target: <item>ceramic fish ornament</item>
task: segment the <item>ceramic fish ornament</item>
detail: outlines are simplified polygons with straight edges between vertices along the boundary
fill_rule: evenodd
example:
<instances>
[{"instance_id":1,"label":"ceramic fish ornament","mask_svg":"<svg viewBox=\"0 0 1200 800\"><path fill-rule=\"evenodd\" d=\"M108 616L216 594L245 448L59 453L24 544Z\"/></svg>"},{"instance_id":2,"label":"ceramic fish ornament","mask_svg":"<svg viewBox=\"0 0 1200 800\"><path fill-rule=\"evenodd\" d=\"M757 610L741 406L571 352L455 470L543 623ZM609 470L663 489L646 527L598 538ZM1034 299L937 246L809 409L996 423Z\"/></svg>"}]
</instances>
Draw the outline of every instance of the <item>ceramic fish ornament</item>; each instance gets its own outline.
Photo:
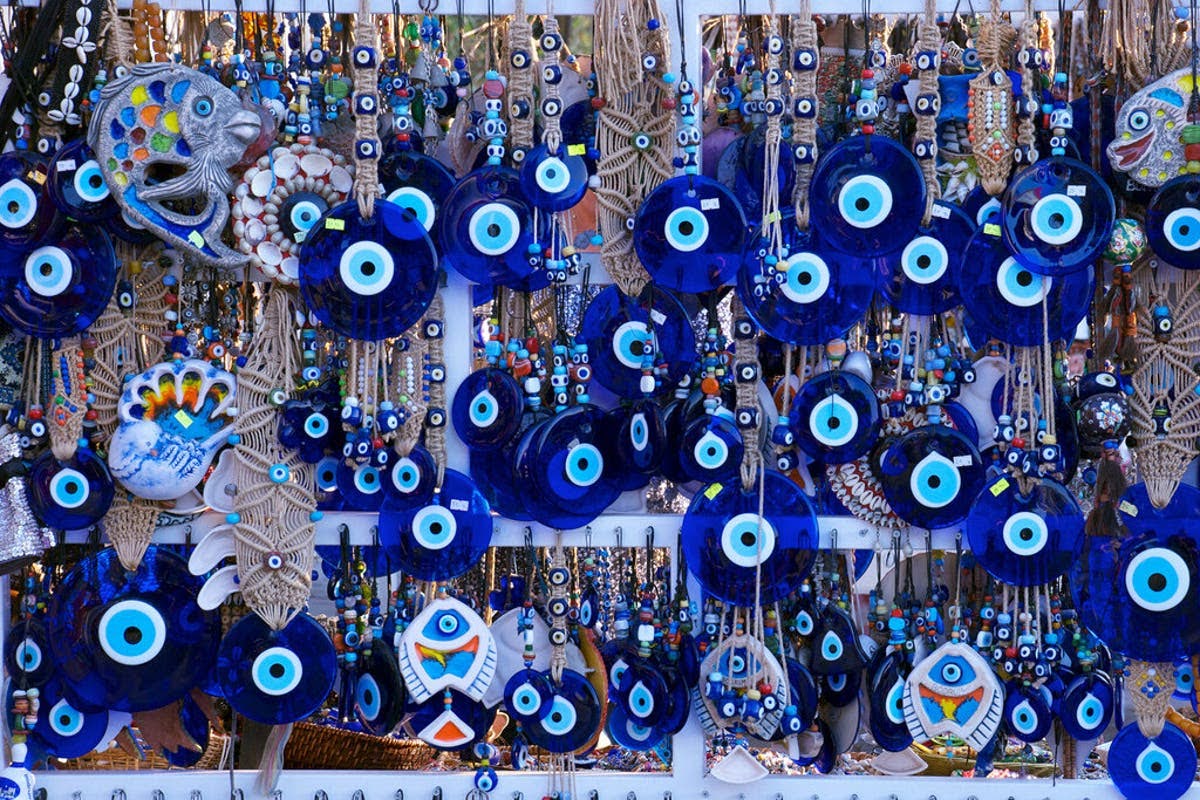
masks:
<instances>
[{"instance_id":1,"label":"ceramic fish ornament","mask_svg":"<svg viewBox=\"0 0 1200 800\"><path fill-rule=\"evenodd\" d=\"M938 735L949 734L963 738L971 748L978 750L989 742L1000 725L1004 703L1003 688L988 663L969 644L951 641L942 645L917 665L907 679L903 699L904 716L910 732L917 741L923 742Z\"/></svg>"},{"instance_id":2,"label":"ceramic fish ornament","mask_svg":"<svg viewBox=\"0 0 1200 800\"><path fill-rule=\"evenodd\" d=\"M1187 118L1192 79L1191 67L1185 67L1169 74L1139 90L1122 105L1116 123L1114 140L1107 147L1107 155L1114 170L1125 173L1139 184L1149 187L1157 187L1186 171L1188 161L1184 139L1186 129L1190 128Z\"/></svg>"},{"instance_id":3,"label":"ceramic fish ornament","mask_svg":"<svg viewBox=\"0 0 1200 800\"><path fill-rule=\"evenodd\" d=\"M235 94L210 76L175 64L144 64L133 67L128 76L106 84L89 126L88 140L113 195L125 212L165 241L211 265L228 268L243 265L248 257L224 245L220 240L231 210L228 195L234 181L229 172L261 134L261 118L243 107Z\"/></svg>"},{"instance_id":4,"label":"ceramic fish ornament","mask_svg":"<svg viewBox=\"0 0 1200 800\"><path fill-rule=\"evenodd\" d=\"M490 630L479 616L469 607L455 598L442 596L430 602L405 630L399 645L399 666L411 699L420 704L446 687L465 693L474 701L482 698L495 674L498 657L496 645Z\"/></svg>"}]
</instances>

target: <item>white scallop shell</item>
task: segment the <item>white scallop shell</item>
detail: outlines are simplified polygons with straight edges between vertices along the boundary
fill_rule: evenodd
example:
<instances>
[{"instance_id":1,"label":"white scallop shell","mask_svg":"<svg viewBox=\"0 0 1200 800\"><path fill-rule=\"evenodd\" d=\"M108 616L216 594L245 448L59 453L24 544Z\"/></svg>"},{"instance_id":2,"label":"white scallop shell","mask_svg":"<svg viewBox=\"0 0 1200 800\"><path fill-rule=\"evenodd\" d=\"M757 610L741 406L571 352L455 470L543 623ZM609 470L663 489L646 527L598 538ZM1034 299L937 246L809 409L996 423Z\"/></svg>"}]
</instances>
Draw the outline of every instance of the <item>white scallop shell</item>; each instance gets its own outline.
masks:
<instances>
[{"instance_id":1,"label":"white scallop shell","mask_svg":"<svg viewBox=\"0 0 1200 800\"><path fill-rule=\"evenodd\" d=\"M254 195L260 197L266 197L272 190L276 184L276 177L266 170L258 172L250 181L251 190Z\"/></svg>"},{"instance_id":2,"label":"white scallop shell","mask_svg":"<svg viewBox=\"0 0 1200 800\"><path fill-rule=\"evenodd\" d=\"M337 166L331 170L329 177L330 185L339 192L343 193L347 193L353 188L353 180L349 172L345 167Z\"/></svg>"},{"instance_id":3,"label":"white scallop shell","mask_svg":"<svg viewBox=\"0 0 1200 800\"><path fill-rule=\"evenodd\" d=\"M260 216L263 211L263 204L260 199L252 196L247 196L241 200L241 208L243 215L250 218Z\"/></svg>"},{"instance_id":4,"label":"white scallop shell","mask_svg":"<svg viewBox=\"0 0 1200 800\"><path fill-rule=\"evenodd\" d=\"M319 177L328 174L333 166L332 160L327 156L321 153L310 153L300 158L302 168L305 174L309 176Z\"/></svg>"},{"instance_id":5,"label":"white scallop shell","mask_svg":"<svg viewBox=\"0 0 1200 800\"><path fill-rule=\"evenodd\" d=\"M294 283L298 282L299 265L299 259L295 256L290 256L282 259L279 266L280 272L276 279L282 282L289 283Z\"/></svg>"},{"instance_id":6,"label":"white scallop shell","mask_svg":"<svg viewBox=\"0 0 1200 800\"><path fill-rule=\"evenodd\" d=\"M261 242L266 238L267 232L266 226L261 220L255 219L251 219L247 221L243 238L252 245L256 245Z\"/></svg>"},{"instance_id":7,"label":"white scallop shell","mask_svg":"<svg viewBox=\"0 0 1200 800\"><path fill-rule=\"evenodd\" d=\"M265 264L275 265L279 264L282 259L282 254L278 246L272 242L266 241L259 244L256 248L256 253L263 262Z\"/></svg>"}]
</instances>

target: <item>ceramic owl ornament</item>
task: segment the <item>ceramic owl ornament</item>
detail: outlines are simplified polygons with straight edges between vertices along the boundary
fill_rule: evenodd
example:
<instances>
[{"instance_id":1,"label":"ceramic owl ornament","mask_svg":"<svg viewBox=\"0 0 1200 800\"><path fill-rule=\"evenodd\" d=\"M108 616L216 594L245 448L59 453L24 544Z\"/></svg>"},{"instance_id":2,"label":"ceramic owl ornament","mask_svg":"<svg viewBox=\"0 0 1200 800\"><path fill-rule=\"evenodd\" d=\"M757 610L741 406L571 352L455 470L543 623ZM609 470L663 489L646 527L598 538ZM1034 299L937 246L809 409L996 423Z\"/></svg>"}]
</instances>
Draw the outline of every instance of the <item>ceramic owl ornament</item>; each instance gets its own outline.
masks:
<instances>
[{"instance_id":1,"label":"ceramic owl ornament","mask_svg":"<svg viewBox=\"0 0 1200 800\"><path fill-rule=\"evenodd\" d=\"M229 192L234 182L229 172L261 134L261 118L244 108L236 95L212 77L176 64L135 65L127 76L104 86L89 127L88 141L114 198L126 214L173 246L212 266L230 268L243 265L248 257L222 244L221 238L230 214Z\"/></svg>"}]
</instances>

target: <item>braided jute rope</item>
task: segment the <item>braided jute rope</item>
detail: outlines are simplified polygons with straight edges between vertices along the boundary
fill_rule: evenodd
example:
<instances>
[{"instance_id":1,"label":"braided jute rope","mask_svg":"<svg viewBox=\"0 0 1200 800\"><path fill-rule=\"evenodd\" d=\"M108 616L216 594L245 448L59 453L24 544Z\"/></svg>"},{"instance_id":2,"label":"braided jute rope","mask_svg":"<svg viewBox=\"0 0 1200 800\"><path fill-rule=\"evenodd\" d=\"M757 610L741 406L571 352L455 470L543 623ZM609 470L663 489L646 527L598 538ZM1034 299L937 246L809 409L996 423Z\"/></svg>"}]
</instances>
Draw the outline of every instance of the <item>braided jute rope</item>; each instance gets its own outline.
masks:
<instances>
[{"instance_id":1,"label":"braided jute rope","mask_svg":"<svg viewBox=\"0 0 1200 800\"><path fill-rule=\"evenodd\" d=\"M274 629L282 629L307 603L311 589L311 573L315 540L311 512L314 506L311 467L300 460L296 451L281 446L276 435L276 408L268 399L274 390L291 384L299 358L292 328L293 311L290 296L277 287L268 290L261 319L245 364L238 372L239 413L234 428L240 438L236 446L234 507L240 519L233 525L240 589L246 604ZM275 464L287 467L289 478L279 483L271 480L268 473ZM268 556L278 554L283 564L278 570L268 567Z\"/></svg>"},{"instance_id":2,"label":"braided jute rope","mask_svg":"<svg viewBox=\"0 0 1200 800\"><path fill-rule=\"evenodd\" d=\"M1174 682L1173 674L1174 666L1170 663L1155 663L1130 660L1127 682L1127 694L1137 714L1137 725L1142 734L1150 739L1156 738L1163 730L1167 710L1170 704Z\"/></svg>"},{"instance_id":3,"label":"braided jute rope","mask_svg":"<svg viewBox=\"0 0 1200 800\"><path fill-rule=\"evenodd\" d=\"M799 229L806 230L809 222L809 188L816 161L817 135L817 123L819 116L819 95L817 91L817 82L819 63L813 63L813 69L798 71L794 74L794 91L797 98L808 97L813 105L813 114L809 117L797 117L793 118L792 135L793 143L808 146L813 158L806 163L797 163L792 198L796 224ZM819 43L817 26L812 14L811 0L800 0L799 14L791 20L791 47L793 52L803 49L810 50L819 61Z\"/></svg>"},{"instance_id":4,"label":"braided jute rope","mask_svg":"<svg viewBox=\"0 0 1200 800\"><path fill-rule=\"evenodd\" d=\"M1006 50L1005 41L1011 28L1002 17L1000 0L991 0L990 12L981 25L979 53L983 69L979 76L970 81L969 89L974 101L969 114L969 131L973 138L972 147L981 184L990 195L996 196L1003 192L1012 166L1013 134L1013 89L1011 80L1000 66L1007 61L1002 59L1002 51ZM989 123L986 115L991 112L1004 115L1005 125L994 119ZM1001 82L993 83L993 76L999 76Z\"/></svg>"},{"instance_id":5,"label":"braided jute rope","mask_svg":"<svg viewBox=\"0 0 1200 800\"><path fill-rule=\"evenodd\" d=\"M375 95L374 113L362 114L356 111L354 115L356 141L374 141L378 144L378 115L383 104L378 101L377 91L378 81L378 66L365 66L354 64L354 96ZM354 194L361 215L369 220L373 215L375 202L380 193L378 170L378 147L374 158L363 158L356 149L355 157ZM355 28L355 44L359 47L369 47L378 53L378 36L369 0L359 0ZM359 104L355 102L353 106L356 110ZM378 64L377 57L372 63Z\"/></svg>"},{"instance_id":6,"label":"braided jute rope","mask_svg":"<svg viewBox=\"0 0 1200 800\"><path fill-rule=\"evenodd\" d=\"M505 89L510 106L522 100L529 104L530 112L521 118L509 113L509 136L511 145L514 151L532 147L534 138L533 58L529 55L523 68L511 63L511 55L519 50L531 55L533 51L531 24L526 12L524 0L515 0L513 15L507 27L506 38L511 68L507 73L508 81Z\"/></svg>"},{"instance_id":7,"label":"braided jute rope","mask_svg":"<svg viewBox=\"0 0 1200 800\"><path fill-rule=\"evenodd\" d=\"M937 0L926 0L923 15L918 25L918 50L928 52L939 52L941 48L941 34L937 22ZM941 188L937 176L937 162L936 151L919 160L925 180L927 193L927 200L923 218L923 227L930 223L934 203L941 197ZM915 117L916 125L916 141L932 143L936 149L937 129L936 115L918 113ZM917 76L923 91L930 86L937 87L939 70L936 66L929 69L918 71Z\"/></svg>"},{"instance_id":8,"label":"braided jute rope","mask_svg":"<svg viewBox=\"0 0 1200 800\"><path fill-rule=\"evenodd\" d=\"M437 480L435 485L440 489L442 485L446 467L445 430L446 390L444 382L430 382L428 387L429 407L441 409L443 416L443 425L426 425L425 436L425 446L432 456L437 467ZM431 337L425 336L426 360L432 364L444 364L444 338L439 335ZM427 313L427 319L444 320L444 303L440 293L434 296Z\"/></svg>"},{"instance_id":9,"label":"braided jute rope","mask_svg":"<svg viewBox=\"0 0 1200 800\"><path fill-rule=\"evenodd\" d=\"M762 456L760 442L760 426L755 426L741 429L743 444L743 456L740 472L743 489L750 491L759 479L762 465ZM734 370L737 375L743 365L758 365L758 350L757 337L738 338L735 343ZM737 380L735 387L737 409L759 409L758 392L758 382ZM740 300L735 296L731 301L731 309L734 320L746 316L746 311Z\"/></svg>"},{"instance_id":10,"label":"braided jute rope","mask_svg":"<svg viewBox=\"0 0 1200 800\"><path fill-rule=\"evenodd\" d=\"M671 91L657 79L643 75L639 54L653 54L660 64L670 63L665 25L653 31L648 29L649 18L664 19L657 1L597 0L594 67L598 83L598 96L605 101L599 113L596 137L600 156L597 166L601 186L596 190L598 226L602 237L601 263L623 293L636 297L649 279L635 254L629 224L648 193L673 174L671 159L674 153L674 116L663 113L661 102ZM641 133L649 137L651 147L640 151L631 145L635 135Z\"/></svg>"}]
</instances>

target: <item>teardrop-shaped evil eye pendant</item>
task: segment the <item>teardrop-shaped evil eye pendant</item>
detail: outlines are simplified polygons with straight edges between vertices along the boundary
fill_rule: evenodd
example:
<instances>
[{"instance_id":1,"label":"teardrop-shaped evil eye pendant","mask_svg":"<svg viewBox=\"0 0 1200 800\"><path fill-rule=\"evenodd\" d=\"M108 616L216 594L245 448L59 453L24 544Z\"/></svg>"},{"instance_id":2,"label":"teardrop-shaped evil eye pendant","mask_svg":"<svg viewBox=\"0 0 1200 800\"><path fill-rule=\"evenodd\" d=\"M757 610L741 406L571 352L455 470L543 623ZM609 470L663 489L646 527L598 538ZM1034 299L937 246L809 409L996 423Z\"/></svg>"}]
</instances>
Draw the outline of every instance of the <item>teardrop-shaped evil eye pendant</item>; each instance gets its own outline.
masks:
<instances>
[{"instance_id":1,"label":"teardrop-shaped evil eye pendant","mask_svg":"<svg viewBox=\"0 0 1200 800\"><path fill-rule=\"evenodd\" d=\"M1019 740L1030 743L1039 741L1046 736L1054 719L1049 703L1041 689L1023 686L1014 681L1008 684L1003 711L1004 722L1010 735Z\"/></svg>"},{"instance_id":2,"label":"teardrop-shaped evil eye pendant","mask_svg":"<svg viewBox=\"0 0 1200 800\"><path fill-rule=\"evenodd\" d=\"M23 619L16 622L4 638L4 662L6 673L22 688L39 687L48 682L55 673L46 627L36 619Z\"/></svg>"},{"instance_id":3,"label":"teardrop-shaped evil eye pendant","mask_svg":"<svg viewBox=\"0 0 1200 800\"><path fill-rule=\"evenodd\" d=\"M376 735L385 735L391 732L400 721L407 699L407 694L394 653L390 649L375 647L362 654L354 689L354 710L356 716L365 729Z\"/></svg>"},{"instance_id":4,"label":"teardrop-shaped evil eye pendant","mask_svg":"<svg viewBox=\"0 0 1200 800\"><path fill-rule=\"evenodd\" d=\"M468 446L475 450L486 450L496 448L510 441L516 434L520 426L524 403L521 386L507 371L495 368L485 368L471 373L456 389L451 410L455 431Z\"/></svg>"},{"instance_id":5,"label":"teardrop-shaped evil eye pendant","mask_svg":"<svg viewBox=\"0 0 1200 800\"><path fill-rule=\"evenodd\" d=\"M956 524L964 519L984 483L986 475L981 456L973 443L960 433L944 426L928 425L908 432L891 444L880 459L880 479L884 495L895 513L910 524L929 529L945 527Z\"/></svg>"},{"instance_id":6,"label":"teardrop-shaped evil eye pendant","mask_svg":"<svg viewBox=\"0 0 1200 800\"><path fill-rule=\"evenodd\" d=\"M880 406L873 390L867 382L853 373L838 370L823 373L806 382L797 394L792 403L789 419L797 444L806 454L830 464L837 464L852 461L870 451L878 437L881 424Z\"/></svg>"},{"instance_id":7,"label":"teardrop-shaped evil eye pendant","mask_svg":"<svg viewBox=\"0 0 1200 800\"><path fill-rule=\"evenodd\" d=\"M1174 724L1167 722L1160 733L1152 739L1146 737L1136 724L1130 724L1120 730L1110 745L1108 759L1110 776L1121 794L1129 800L1175 800L1184 795L1192 785L1197 765L1196 750L1188 736Z\"/></svg>"},{"instance_id":8,"label":"teardrop-shaped evil eye pendant","mask_svg":"<svg viewBox=\"0 0 1200 800\"><path fill-rule=\"evenodd\" d=\"M925 206L926 186L918 163L908 150L894 140L875 136L858 136L843 140L823 154L813 175L810 189L813 227L821 231L822 240L838 250L861 257L879 256L900 248L915 235Z\"/></svg>"},{"instance_id":9,"label":"teardrop-shaped evil eye pendant","mask_svg":"<svg viewBox=\"0 0 1200 800\"><path fill-rule=\"evenodd\" d=\"M1102 178L1082 162L1067 157L1050 157L1030 165L1011 178L1002 201L1001 226L1004 240L1020 264L1038 274L1060 276L1089 266L1107 247L1116 216L1115 204L1110 190Z\"/></svg>"},{"instance_id":10,"label":"teardrop-shaped evil eye pendant","mask_svg":"<svg viewBox=\"0 0 1200 800\"><path fill-rule=\"evenodd\" d=\"M306 614L297 615L283 630L273 632L258 615L251 613L236 623L223 638L217 661L217 673L224 697L238 713L264 724L285 724L308 717L319 708L332 688L337 674L337 655L332 641L320 624Z\"/></svg>"},{"instance_id":11,"label":"teardrop-shaped evil eye pendant","mask_svg":"<svg viewBox=\"0 0 1200 800\"><path fill-rule=\"evenodd\" d=\"M661 673L645 659L638 658L630 662L625 670L621 672L618 684L610 689L610 693L633 720L644 726L654 728L667 711L667 684Z\"/></svg>"},{"instance_id":12,"label":"teardrop-shaped evil eye pendant","mask_svg":"<svg viewBox=\"0 0 1200 800\"><path fill-rule=\"evenodd\" d=\"M1178 268L1188 270L1200 268L1200 175L1183 175L1169 181L1159 188L1146 208L1146 221L1145 225L1147 241L1154 254L1163 261Z\"/></svg>"},{"instance_id":13,"label":"teardrop-shaped evil eye pendant","mask_svg":"<svg viewBox=\"0 0 1200 800\"><path fill-rule=\"evenodd\" d=\"M698 175L674 177L659 185L643 202L635 219L632 239L639 258L655 284L676 291L692 293L712 290L731 279L740 262L748 230L744 212L734 195L717 181Z\"/></svg>"},{"instance_id":14,"label":"teardrop-shaped evil eye pendant","mask_svg":"<svg viewBox=\"0 0 1200 800\"><path fill-rule=\"evenodd\" d=\"M1058 716L1067 734L1079 741L1086 741L1098 738L1107 728L1113 716L1115 705L1114 689L1110 678L1105 673L1093 673L1077 677L1067 686L1059 703Z\"/></svg>"}]
</instances>

